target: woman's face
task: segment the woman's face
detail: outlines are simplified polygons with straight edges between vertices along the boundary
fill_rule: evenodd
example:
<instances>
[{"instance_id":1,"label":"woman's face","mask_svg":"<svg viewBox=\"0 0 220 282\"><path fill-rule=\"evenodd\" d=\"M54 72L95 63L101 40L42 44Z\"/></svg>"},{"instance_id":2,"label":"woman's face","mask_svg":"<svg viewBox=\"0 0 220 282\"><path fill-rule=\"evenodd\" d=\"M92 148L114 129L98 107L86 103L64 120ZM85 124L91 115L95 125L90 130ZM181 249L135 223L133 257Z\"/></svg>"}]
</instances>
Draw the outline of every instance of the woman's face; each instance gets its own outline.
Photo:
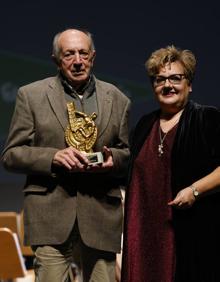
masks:
<instances>
[{"instance_id":1,"label":"woman's face","mask_svg":"<svg viewBox=\"0 0 220 282\"><path fill-rule=\"evenodd\" d=\"M179 61L177 61L170 64L166 64L165 66L161 68L159 72L156 76L153 82L153 86L154 92L162 110L163 109L166 111L177 111L182 109L185 105L188 99L189 94L192 90L191 85L184 75L184 69L182 65Z\"/></svg>"}]
</instances>

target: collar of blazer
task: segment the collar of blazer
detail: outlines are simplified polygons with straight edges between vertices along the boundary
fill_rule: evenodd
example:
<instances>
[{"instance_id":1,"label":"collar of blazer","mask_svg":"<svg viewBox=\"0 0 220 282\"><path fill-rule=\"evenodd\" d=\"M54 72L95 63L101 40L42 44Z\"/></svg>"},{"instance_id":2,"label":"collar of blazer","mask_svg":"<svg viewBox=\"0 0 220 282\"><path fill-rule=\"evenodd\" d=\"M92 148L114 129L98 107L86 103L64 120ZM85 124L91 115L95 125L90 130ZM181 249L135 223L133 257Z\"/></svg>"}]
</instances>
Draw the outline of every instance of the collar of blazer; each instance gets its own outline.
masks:
<instances>
[{"instance_id":1,"label":"collar of blazer","mask_svg":"<svg viewBox=\"0 0 220 282\"><path fill-rule=\"evenodd\" d=\"M97 97L98 111L98 116L95 122L97 126L98 130L98 138L102 135L106 128L108 124L112 110L112 102L113 98L110 92L110 84L106 83L95 78L95 88ZM51 78L46 91L47 96L52 109L63 129L65 131L68 124L68 116L64 90L60 80L58 76Z\"/></svg>"}]
</instances>

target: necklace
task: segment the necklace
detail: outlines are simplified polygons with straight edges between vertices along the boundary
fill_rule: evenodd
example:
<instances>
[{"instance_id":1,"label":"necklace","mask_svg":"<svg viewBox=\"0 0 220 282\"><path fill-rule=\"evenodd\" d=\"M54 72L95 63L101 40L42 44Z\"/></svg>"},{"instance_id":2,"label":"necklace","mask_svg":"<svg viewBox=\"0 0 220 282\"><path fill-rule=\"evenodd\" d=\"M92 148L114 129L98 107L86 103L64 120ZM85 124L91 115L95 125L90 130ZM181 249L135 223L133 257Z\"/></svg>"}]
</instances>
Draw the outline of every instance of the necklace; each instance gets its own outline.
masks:
<instances>
[{"instance_id":1,"label":"necklace","mask_svg":"<svg viewBox=\"0 0 220 282\"><path fill-rule=\"evenodd\" d=\"M163 149L164 145L163 144L166 137L168 133L179 121L179 119L182 113L182 109L178 114L172 125L169 130L165 133L163 137L162 136L162 132L161 127L159 122L159 134L160 144L158 144L158 156L160 157L162 156L164 152Z\"/></svg>"},{"instance_id":2,"label":"necklace","mask_svg":"<svg viewBox=\"0 0 220 282\"><path fill-rule=\"evenodd\" d=\"M168 133L168 132L165 133L163 137L162 136L162 132L160 126L159 124L159 132L160 144L158 144L158 154L160 158L163 154L164 153L163 148L163 143Z\"/></svg>"}]
</instances>

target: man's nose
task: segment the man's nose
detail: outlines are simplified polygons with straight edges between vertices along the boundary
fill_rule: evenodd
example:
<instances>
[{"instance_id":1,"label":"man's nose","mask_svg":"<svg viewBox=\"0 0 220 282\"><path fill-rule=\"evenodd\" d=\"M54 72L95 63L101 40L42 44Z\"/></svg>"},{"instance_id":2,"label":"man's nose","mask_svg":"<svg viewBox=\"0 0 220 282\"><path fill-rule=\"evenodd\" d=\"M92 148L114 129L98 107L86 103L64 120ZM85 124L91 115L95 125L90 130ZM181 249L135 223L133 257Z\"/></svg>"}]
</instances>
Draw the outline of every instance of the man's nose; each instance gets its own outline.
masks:
<instances>
[{"instance_id":1,"label":"man's nose","mask_svg":"<svg viewBox=\"0 0 220 282\"><path fill-rule=\"evenodd\" d=\"M75 54L75 58L74 63L77 64L81 64L82 62L81 57L79 53L80 52L76 52Z\"/></svg>"}]
</instances>

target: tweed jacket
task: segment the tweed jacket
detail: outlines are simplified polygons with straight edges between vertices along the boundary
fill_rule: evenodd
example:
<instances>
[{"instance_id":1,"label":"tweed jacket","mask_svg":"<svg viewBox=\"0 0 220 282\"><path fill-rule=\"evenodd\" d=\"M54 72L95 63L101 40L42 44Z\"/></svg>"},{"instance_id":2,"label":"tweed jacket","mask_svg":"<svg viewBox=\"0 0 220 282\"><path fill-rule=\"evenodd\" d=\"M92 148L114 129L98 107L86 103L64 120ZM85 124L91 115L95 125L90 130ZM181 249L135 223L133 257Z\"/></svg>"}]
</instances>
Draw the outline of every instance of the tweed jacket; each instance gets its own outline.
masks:
<instances>
[{"instance_id":1,"label":"tweed jacket","mask_svg":"<svg viewBox=\"0 0 220 282\"><path fill-rule=\"evenodd\" d=\"M56 152L67 147L64 135L68 122L68 116L64 90L58 76L31 83L19 89L7 141L2 157L4 167L12 172L26 174L27 178L24 187L24 209L25 243L30 245L47 244L60 244L67 239L77 218L80 233L84 243L90 247L106 251L119 252L122 226L122 211L120 190L125 172L129 155L128 142L128 115L131 101L113 85L99 80L95 78L95 89L97 97L98 111L98 116L95 122L98 129L98 136L94 151L101 151L104 145L112 150L114 165L113 171L106 173L70 173L61 168L54 174L51 169L52 160Z\"/></svg>"}]
</instances>

